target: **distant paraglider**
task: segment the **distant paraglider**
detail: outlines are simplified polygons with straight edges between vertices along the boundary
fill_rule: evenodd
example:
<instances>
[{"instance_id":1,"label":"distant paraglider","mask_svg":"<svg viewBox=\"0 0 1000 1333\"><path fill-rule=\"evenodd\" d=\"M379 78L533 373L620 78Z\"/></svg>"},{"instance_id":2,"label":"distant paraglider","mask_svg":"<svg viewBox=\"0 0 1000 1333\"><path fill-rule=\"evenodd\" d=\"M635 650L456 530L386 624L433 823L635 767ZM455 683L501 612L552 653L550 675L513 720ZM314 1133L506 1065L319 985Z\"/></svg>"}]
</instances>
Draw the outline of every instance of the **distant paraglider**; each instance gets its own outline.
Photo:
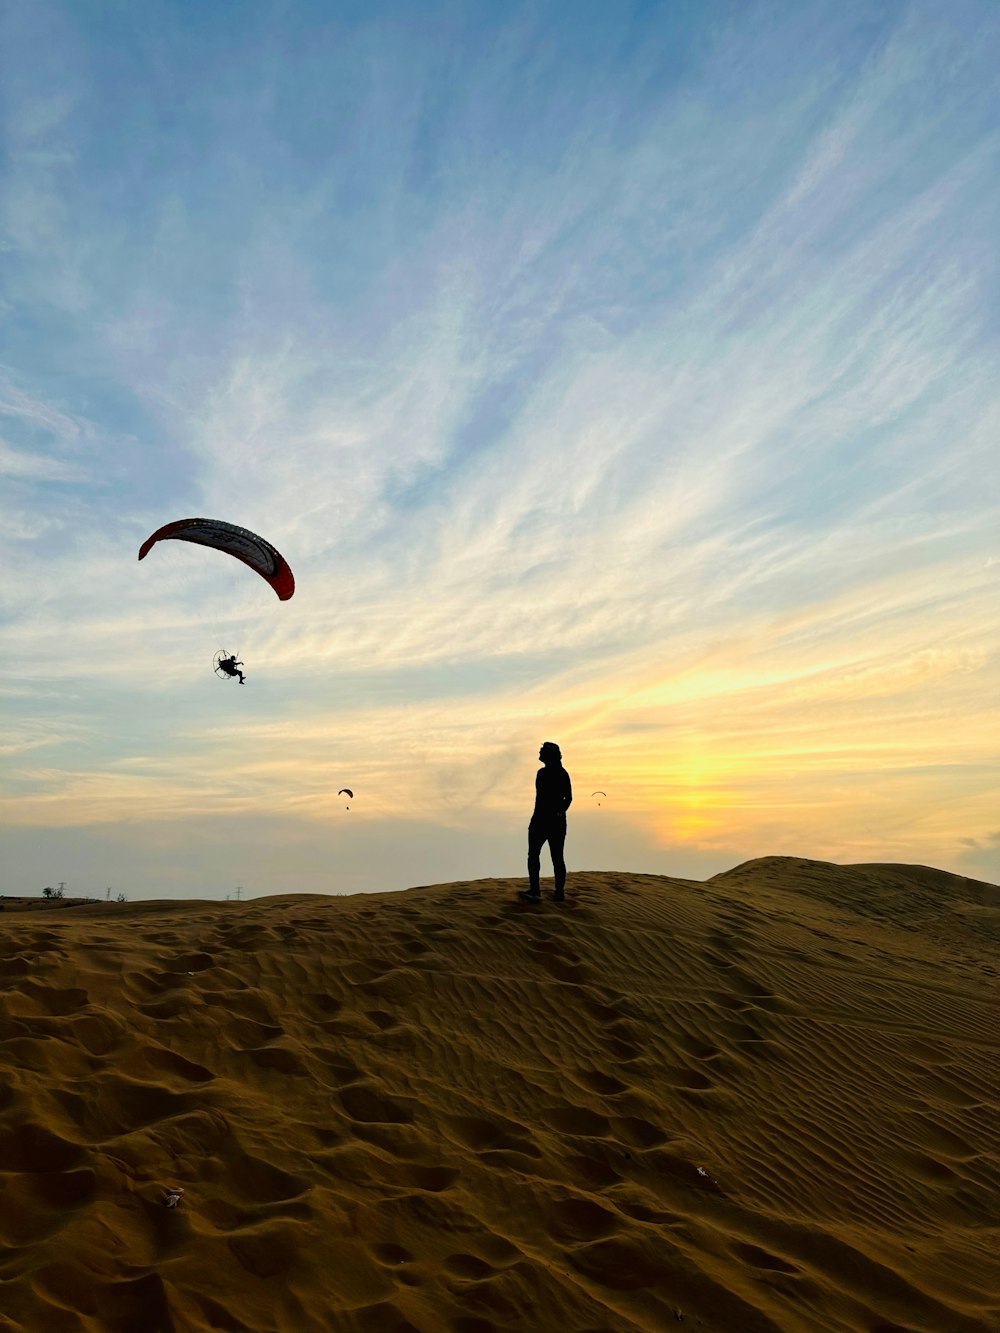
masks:
<instances>
[{"instance_id":1,"label":"distant paraglider","mask_svg":"<svg viewBox=\"0 0 1000 1333\"><path fill-rule=\"evenodd\" d=\"M285 558L265 539L249 530L225 521L203 518L191 518L170 522L157 530L140 546L138 558L141 562L157 542L168 539L184 541L214 548L230 555L246 564L268 582L280 600L290 600L295 590L294 576Z\"/></svg>"},{"instance_id":2,"label":"distant paraglider","mask_svg":"<svg viewBox=\"0 0 1000 1333\"><path fill-rule=\"evenodd\" d=\"M265 539L249 530L225 521L205 518L191 518L171 522L154 531L139 548L138 558L141 562L156 543L163 540L177 540L214 548L244 563L268 583L281 601L291 599L295 589L295 581L292 571L284 557ZM244 683L243 663L225 649L219 649L213 658L213 669L220 678L238 679L240 684Z\"/></svg>"},{"instance_id":3,"label":"distant paraglider","mask_svg":"<svg viewBox=\"0 0 1000 1333\"><path fill-rule=\"evenodd\" d=\"M338 795L342 794L346 794L350 799L353 799L354 794L352 790L348 789L341 789L338 791ZM349 810L351 808L348 806L344 807Z\"/></svg>"},{"instance_id":4,"label":"distant paraglider","mask_svg":"<svg viewBox=\"0 0 1000 1333\"><path fill-rule=\"evenodd\" d=\"M595 796L600 796L607 797L607 793L602 791L596 791L592 793L592 797ZM600 801L598 801L598 806L600 806Z\"/></svg>"}]
</instances>

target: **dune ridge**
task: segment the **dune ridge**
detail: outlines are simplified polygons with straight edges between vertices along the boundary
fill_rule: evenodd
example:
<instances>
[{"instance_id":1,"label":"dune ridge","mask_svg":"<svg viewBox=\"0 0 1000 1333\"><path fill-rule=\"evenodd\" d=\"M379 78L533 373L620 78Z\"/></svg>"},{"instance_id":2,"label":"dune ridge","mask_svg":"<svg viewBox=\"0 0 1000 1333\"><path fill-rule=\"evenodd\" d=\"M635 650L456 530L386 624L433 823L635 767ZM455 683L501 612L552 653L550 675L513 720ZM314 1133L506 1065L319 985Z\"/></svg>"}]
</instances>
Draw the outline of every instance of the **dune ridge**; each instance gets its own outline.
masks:
<instances>
[{"instance_id":1,"label":"dune ridge","mask_svg":"<svg viewBox=\"0 0 1000 1333\"><path fill-rule=\"evenodd\" d=\"M566 905L517 903L523 880L489 879L354 897L278 896L243 903L169 902L92 905L0 916L0 1329L31 1333L329 1333L623 1333L681 1327L728 1333L995 1333L1000 1327L1000 972L1000 889L919 866L846 865L770 856L700 882L634 873L571 873ZM178 1208L163 1206L167 1186L184 1189Z\"/></svg>"}]
</instances>

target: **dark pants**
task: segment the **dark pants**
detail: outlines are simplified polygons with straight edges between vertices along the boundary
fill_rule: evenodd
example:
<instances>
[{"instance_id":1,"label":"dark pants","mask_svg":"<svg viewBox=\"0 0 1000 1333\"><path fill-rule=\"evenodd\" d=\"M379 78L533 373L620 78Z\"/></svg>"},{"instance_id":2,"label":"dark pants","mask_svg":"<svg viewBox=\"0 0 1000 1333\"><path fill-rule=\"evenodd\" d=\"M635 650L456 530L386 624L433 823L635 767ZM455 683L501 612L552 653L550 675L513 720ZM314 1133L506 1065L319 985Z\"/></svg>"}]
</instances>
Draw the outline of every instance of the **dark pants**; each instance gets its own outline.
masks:
<instances>
[{"instance_id":1,"label":"dark pants","mask_svg":"<svg viewBox=\"0 0 1000 1333\"><path fill-rule=\"evenodd\" d=\"M563 893L566 876L566 868L563 854L567 828L565 814L552 817L532 817L528 827L528 854L527 863L530 891L533 895L540 893L540 855L543 845L548 842L553 868L556 893Z\"/></svg>"}]
</instances>

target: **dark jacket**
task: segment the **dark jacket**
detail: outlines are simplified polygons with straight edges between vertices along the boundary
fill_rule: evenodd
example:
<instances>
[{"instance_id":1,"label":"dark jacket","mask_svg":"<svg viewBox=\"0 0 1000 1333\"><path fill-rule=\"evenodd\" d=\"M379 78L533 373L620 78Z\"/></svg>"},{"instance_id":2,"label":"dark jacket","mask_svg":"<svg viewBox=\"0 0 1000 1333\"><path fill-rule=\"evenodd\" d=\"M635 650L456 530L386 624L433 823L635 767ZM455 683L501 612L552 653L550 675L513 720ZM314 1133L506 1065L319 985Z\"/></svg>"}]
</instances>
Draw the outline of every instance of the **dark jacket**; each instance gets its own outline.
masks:
<instances>
[{"instance_id":1,"label":"dark jacket","mask_svg":"<svg viewBox=\"0 0 1000 1333\"><path fill-rule=\"evenodd\" d=\"M564 817L572 801L572 789L569 773L560 765L546 765L538 770L536 777L536 797L532 819L546 821Z\"/></svg>"}]
</instances>

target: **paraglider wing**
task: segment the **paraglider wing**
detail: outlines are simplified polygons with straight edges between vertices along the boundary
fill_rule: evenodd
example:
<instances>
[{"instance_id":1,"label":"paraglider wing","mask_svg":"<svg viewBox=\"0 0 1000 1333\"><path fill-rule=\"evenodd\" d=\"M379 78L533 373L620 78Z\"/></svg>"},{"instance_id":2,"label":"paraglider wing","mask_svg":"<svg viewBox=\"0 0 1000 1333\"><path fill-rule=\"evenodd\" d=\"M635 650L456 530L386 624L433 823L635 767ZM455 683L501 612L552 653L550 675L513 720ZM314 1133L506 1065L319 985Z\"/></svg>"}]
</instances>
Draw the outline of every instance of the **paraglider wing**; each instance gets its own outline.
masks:
<instances>
[{"instance_id":1,"label":"paraglider wing","mask_svg":"<svg viewBox=\"0 0 1000 1333\"><path fill-rule=\"evenodd\" d=\"M596 791L592 792L592 796L602 795L606 797L607 793L602 791Z\"/></svg>"},{"instance_id":2,"label":"paraglider wing","mask_svg":"<svg viewBox=\"0 0 1000 1333\"><path fill-rule=\"evenodd\" d=\"M190 518L169 523L154 532L140 547L138 558L140 562L157 542L166 539L180 540L215 548L232 556L246 564L269 583L280 600L287 600L292 597L295 587L294 576L287 562L273 546L262 537L246 529L225 521L203 518Z\"/></svg>"},{"instance_id":3,"label":"paraglider wing","mask_svg":"<svg viewBox=\"0 0 1000 1333\"><path fill-rule=\"evenodd\" d=\"M352 800L354 794L350 789L340 789L337 794L347 794Z\"/></svg>"}]
</instances>

